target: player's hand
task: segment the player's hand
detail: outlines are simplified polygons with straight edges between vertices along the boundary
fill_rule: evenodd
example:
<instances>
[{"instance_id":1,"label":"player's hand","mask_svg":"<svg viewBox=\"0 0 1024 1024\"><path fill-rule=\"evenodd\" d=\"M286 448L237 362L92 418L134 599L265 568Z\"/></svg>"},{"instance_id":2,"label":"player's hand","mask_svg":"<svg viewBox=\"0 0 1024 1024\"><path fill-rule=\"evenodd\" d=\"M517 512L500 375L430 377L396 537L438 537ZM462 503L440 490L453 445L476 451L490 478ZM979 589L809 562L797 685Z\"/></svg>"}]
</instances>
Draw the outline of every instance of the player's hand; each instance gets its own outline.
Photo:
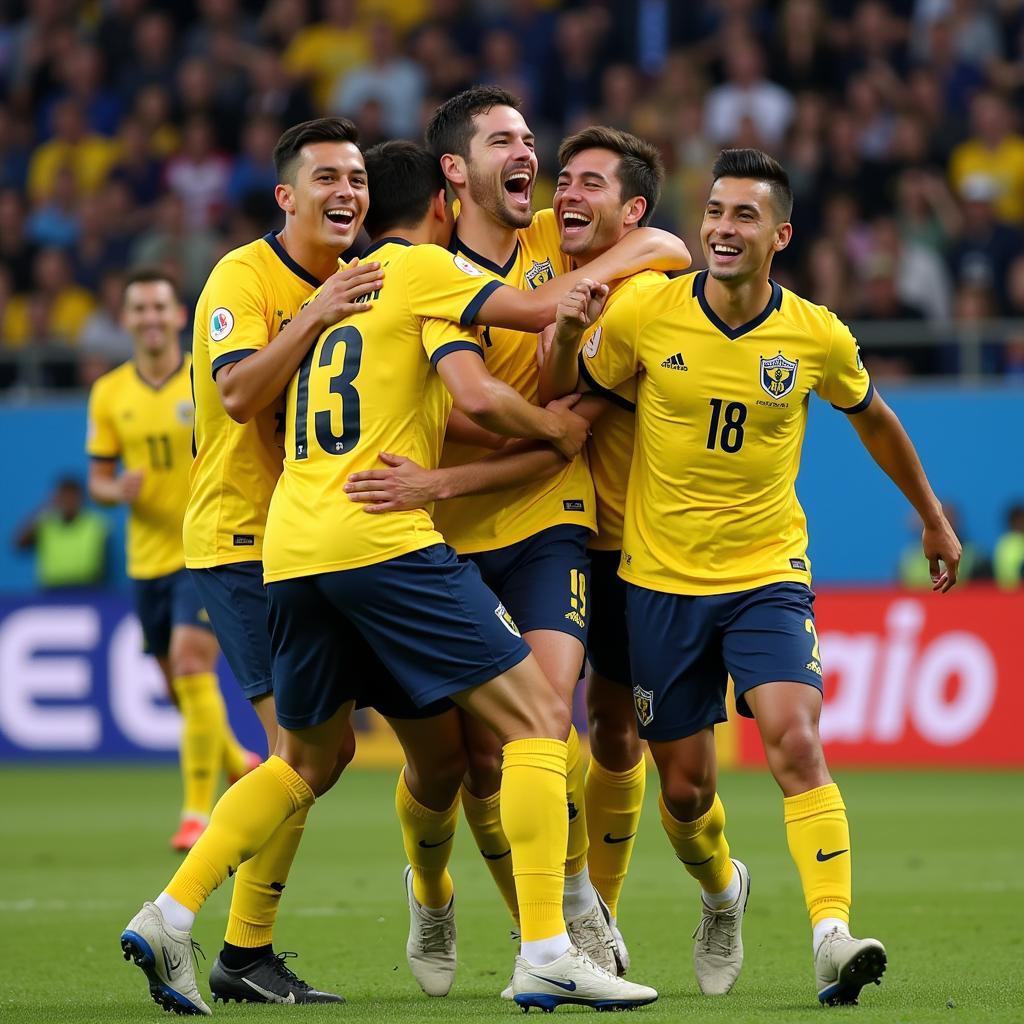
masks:
<instances>
[{"instance_id":1,"label":"player's hand","mask_svg":"<svg viewBox=\"0 0 1024 1024\"><path fill-rule=\"evenodd\" d=\"M325 282L316 298L311 302L309 308L315 313L324 329L353 314L365 312L372 308L372 301L355 301L381 288L384 282L384 273L379 262L360 264L357 258L350 266L338 271Z\"/></svg>"},{"instance_id":2,"label":"player's hand","mask_svg":"<svg viewBox=\"0 0 1024 1024\"><path fill-rule=\"evenodd\" d=\"M596 321L603 309L608 293L608 287L590 279L582 279L561 299L556 312L556 326L562 334L569 331L581 332Z\"/></svg>"},{"instance_id":3,"label":"player's hand","mask_svg":"<svg viewBox=\"0 0 1024 1024\"><path fill-rule=\"evenodd\" d=\"M590 434L590 425L589 421L573 412L572 408L582 397L577 393L559 398L547 404L546 409L557 417L559 431L558 435L551 438L551 442L564 457L570 461L578 455Z\"/></svg>"},{"instance_id":4,"label":"player's hand","mask_svg":"<svg viewBox=\"0 0 1024 1024\"><path fill-rule=\"evenodd\" d=\"M925 526L922 535L922 543L924 554L929 563L933 591L944 593L951 589L956 583L962 551L961 544L946 518L942 516L938 522Z\"/></svg>"},{"instance_id":5,"label":"player's hand","mask_svg":"<svg viewBox=\"0 0 1024 1024\"><path fill-rule=\"evenodd\" d=\"M118 476L119 494L119 500L124 503L131 504L138 498L143 484L144 474L142 470L126 470Z\"/></svg>"},{"instance_id":6,"label":"player's hand","mask_svg":"<svg viewBox=\"0 0 1024 1024\"><path fill-rule=\"evenodd\" d=\"M434 484L434 474L406 457L380 451L379 457L390 469L366 471L350 474L343 488L351 501L365 504L364 512L379 513L424 508L438 499Z\"/></svg>"}]
</instances>

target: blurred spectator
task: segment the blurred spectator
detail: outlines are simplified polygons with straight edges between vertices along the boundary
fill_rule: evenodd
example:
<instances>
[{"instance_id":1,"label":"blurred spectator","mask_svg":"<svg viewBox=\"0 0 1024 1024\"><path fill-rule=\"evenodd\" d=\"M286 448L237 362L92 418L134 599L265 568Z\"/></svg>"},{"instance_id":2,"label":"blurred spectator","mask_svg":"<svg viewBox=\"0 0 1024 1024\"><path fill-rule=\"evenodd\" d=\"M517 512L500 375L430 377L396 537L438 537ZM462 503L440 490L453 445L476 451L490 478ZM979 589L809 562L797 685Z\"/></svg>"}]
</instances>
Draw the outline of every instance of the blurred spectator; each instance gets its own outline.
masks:
<instances>
[{"instance_id":1,"label":"blurred spectator","mask_svg":"<svg viewBox=\"0 0 1024 1024\"><path fill-rule=\"evenodd\" d=\"M903 586L911 589L930 590L932 586L929 561L924 556L921 541L921 531L924 525L914 514L910 519L910 525L915 537L903 550L899 558L898 577ZM975 546L966 536L964 526L956 506L944 501L942 505L942 511L963 545L958 574L958 583L964 584L971 580L990 578L988 567Z\"/></svg>"},{"instance_id":2,"label":"blurred spectator","mask_svg":"<svg viewBox=\"0 0 1024 1024\"><path fill-rule=\"evenodd\" d=\"M134 44L124 60L116 65L119 70L118 90L121 95L135 97L144 87L156 85L168 90L172 89L177 63L176 42L174 26L167 14L159 11L144 11L132 22L133 28L131 35Z\"/></svg>"},{"instance_id":3,"label":"blurred spectator","mask_svg":"<svg viewBox=\"0 0 1024 1024\"><path fill-rule=\"evenodd\" d=\"M290 125L314 118L316 112L304 87L293 82L273 51L260 49L252 52L248 59L249 79L249 90L246 98L245 111L250 116L272 117L283 125Z\"/></svg>"},{"instance_id":4,"label":"blurred spectator","mask_svg":"<svg viewBox=\"0 0 1024 1024\"><path fill-rule=\"evenodd\" d=\"M772 79L793 94L806 90L820 93L831 92L836 82L836 56L828 40L828 23L823 5L816 0L785 0L775 26L775 41L771 57Z\"/></svg>"},{"instance_id":5,"label":"blurred spectator","mask_svg":"<svg viewBox=\"0 0 1024 1024\"><path fill-rule=\"evenodd\" d=\"M602 66L602 24L591 10L567 10L559 15L555 28L555 51L545 70L537 112L559 132L579 117L595 109L599 101Z\"/></svg>"},{"instance_id":6,"label":"blurred spectator","mask_svg":"<svg viewBox=\"0 0 1024 1024\"><path fill-rule=\"evenodd\" d=\"M0 188L23 188L27 178L29 162L29 148L25 145L24 132L6 104L0 103Z\"/></svg>"},{"instance_id":7,"label":"blurred spectator","mask_svg":"<svg viewBox=\"0 0 1024 1024\"><path fill-rule=\"evenodd\" d=\"M948 272L943 262L934 251L912 241L905 241L901 236L893 217L882 216L875 219L872 224L874 253L890 259L895 273L895 285L901 301L921 311L932 323L947 323L951 314L951 284Z\"/></svg>"},{"instance_id":8,"label":"blurred spectator","mask_svg":"<svg viewBox=\"0 0 1024 1024\"><path fill-rule=\"evenodd\" d=\"M82 351L102 358L108 369L130 358L133 352L132 337L121 325L123 273L111 270L104 274L99 284L98 292L99 304L86 321L79 337L79 345Z\"/></svg>"},{"instance_id":9,"label":"blurred spectator","mask_svg":"<svg viewBox=\"0 0 1024 1024\"><path fill-rule=\"evenodd\" d=\"M232 166L231 160L216 149L213 123L205 115L197 114L189 117L183 128L181 150L168 161L166 169L167 186L182 200L186 225L190 228L206 228L217 222L223 213L227 198L227 188Z\"/></svg>"},{"instance_id":10,"label":"blurred spectator","mask_svg":"<svg viewBox=\"0 0 1024 1024\"><path fill-rule=\"evenodd\" d=\"M237 205L242 205L256 198L273 205L273 193L278 180L273 157L273 151L282 129L280 124L275 118L265 115L253 116L246 124L242 140L241 153L234 163L227 188L231 201Z\"/></svg>"},{"instance_id":11,"label":"blurred spectator","mask_svg":"<svg viewBox=\"0 0 1024 1024\"><path fill-rule=\"evenodd\" d=\"M479 77L480 84L496 85L521 99L524 115L529 121L533 114L537 87L537 82L533 69L528 67L524 62L520 41L512 31L504 28L493 28L484 35L481 49L482 53L481 70Z\"/></svg>"},{"instance_id":12,"label":"blurred spectator","mask_svg":"<svg viewBox=\"0 0 1024 1024\"><path fill-rule=\"evenodd\" d=\"M1024 504L1018 504L1011 507L1007 516L1007 530L998 538L994 551L993 567L995 580L999 586L1005 589L1019 589L1024 586Z\"/></svg>"},{"instance_id":13,"label":"blurred spectator","mask_svg":"<svg viewBox=\"0 0 1024 1024\"><path fill-rule=\"evenodd\" d=\"M61 80L60 98L74 99L83 112L89 132L109 137L116 134L123 107L122 96L105 85L106 73L102 52L95 46L84 42L79 42L58 69ZM45 135L49 135L54 130L50 123L52 104L48 104L43 108L42 119Z\"/></svg>"},{"instance_id":14,"label":"blurred spectator","mask_svg":"<svg viewBox=\"0 0 1024 1024\"><path fill-rule=\"evenodd\" d=\"M258 45L259 35L256 24L242 8L239 0L197 0L199 20L194 22L185 39L184 50L185 54L215 59L226 38L243 45Z\"/></svg>"},{"instance_id":15,"label":"blurred spectator","mask_svg":"<svg viewBox=\"0 0 1024 1024\"><path fill-rule=\"evenodd\" d=\"M77 242L80 231L78 216L78 191L76 181L69 165L58 168L52 187L51 194L38 204L30 215L26 224L26 234L32 245L70 248Z\"/></svg>"},{"instance_id":16,"label":"blurred spectator","mask_svg":"<svg viewBox=\"0 0 1024 1024\"><path fill-rule=\"evenodd\" d=\"M941 175L924 167L908 167L900 173L897 179L897 222L900 235L906 243L923 247L941 257L946 253L952 240L962 231L963 218Z\"/></svg>"},{"instance_id":17,"label":"blurred spectator","mask_svg":"<svg viewBox=\"0 0 1024 1024\"><path fill-rule=\"evenodd\" d=\"M20 193L11 187L0 191L0 267L4 268L9 276L13 290L17 292L24 292L30 288L32 279L32 266L35 248L25 232L25 211L23 199Z\"/></svg>"},{"instance_id":18,"label":"blurred spectator","mask_svg":"<svg viewBox=\"0 0 1024 1024\"><path fill-rule=\"evenodd\" d=\"M2 334L5 343L16 347L31 342L43 341L76 342L83 327L94 306L94 299L90 292L73 282L69 258L65 252L54 247L39 250L33 262L33 290L27 295L18 295L10 300L5 311Z\"/></svg>"},{"instance_id":19,"label":"blurred spectator","mask_svg":"<svg viewBox=\"0 0 1024 1024\"><path fill-rule=\"evenodd\" d=\"M82 484L77 478L68 476L58 480L47 505L16 533L14 543L19 550L35 552L37 582L41 588L52 589L98 585L104 579L106 568L106 550L109 530L105 519L98 513L83 507L84 495Z\"/></svg>"}]
</instances>

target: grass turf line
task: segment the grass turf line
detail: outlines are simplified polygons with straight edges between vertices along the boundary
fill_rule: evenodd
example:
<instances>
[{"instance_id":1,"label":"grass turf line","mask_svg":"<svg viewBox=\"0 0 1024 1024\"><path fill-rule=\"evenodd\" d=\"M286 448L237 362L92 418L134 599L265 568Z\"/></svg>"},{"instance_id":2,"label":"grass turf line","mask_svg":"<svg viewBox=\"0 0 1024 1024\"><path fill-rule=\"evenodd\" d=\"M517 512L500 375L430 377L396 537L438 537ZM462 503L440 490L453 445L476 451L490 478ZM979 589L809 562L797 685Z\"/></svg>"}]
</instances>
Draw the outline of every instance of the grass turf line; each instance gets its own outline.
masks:
<instances>
[{"instance_id":1,"label":"grass turf line","mask_svg":"<svg viewBox=\"0 0 1024 1024\"><path fill-rule=\"evenodd\" d=\"M866 989L857 1009L824 1010L816 1004L808 930L798 879L786 849L780 798L770 778L760 773L728 774L721 781L731 847L752 869L752 893L744 928L746 964L735 991L725 998L700 997L693 977L690 935L699 918L695 885L676 862L658 821L654 776L619 917L633 957L632 979L657 986L662 998L629 1021L821 1022L825 1013L862 1024L926 1024L933 1021L1015 1023L1024 1019L1021 847L1024 842L1024 776L1011 773L844 773L838 779L849 809L854 848L854 933L881 938L891 960L882 987ZM121 959L117 936L143 900L155 897L178 863L165 845L174 825L179 783L175 769L128 766L0 769L4 831L0 895L3 927L0 1020L46 1024L168 1020L148 998L142 973ZM515 948L507 936L510 923L463 821L458 827L452 869L457 893L459 968L453 993L445 1000L422 996L403 958L408 922L401 877L404 861L393 811L394 772L352 771L311 813L299 859L289 880L275 946L302 954L289 964L311 983L345 993L346 1006L284 1008L216 1004L215 1017L238 1023L277 1019L350 1022L519 1019L519 1011L496 998L511 970ZM221 942L229 894L226 886L205 908L195 932L209 959L200 963L200 990ZM560 1015L593 1012L563 1008Z\"/></svg>"}]
</instances>

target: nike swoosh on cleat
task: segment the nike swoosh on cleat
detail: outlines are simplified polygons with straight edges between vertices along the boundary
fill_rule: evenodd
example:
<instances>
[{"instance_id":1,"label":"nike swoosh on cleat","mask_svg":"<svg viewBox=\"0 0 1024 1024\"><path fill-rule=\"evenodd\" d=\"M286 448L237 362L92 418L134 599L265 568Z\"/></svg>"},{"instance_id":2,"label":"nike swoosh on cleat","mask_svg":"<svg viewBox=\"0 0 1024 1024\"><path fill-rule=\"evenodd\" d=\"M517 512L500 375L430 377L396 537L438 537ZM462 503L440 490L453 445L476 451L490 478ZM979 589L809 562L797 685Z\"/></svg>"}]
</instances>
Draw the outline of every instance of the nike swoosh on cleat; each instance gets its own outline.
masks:
<instances>
[{"instance_id":1,"label":"nike swoosh on cleat","mask_svg":"<svg viewBox=\"0 0 1024 1024\"><path fill-rule=\"evenodd\" d=\"M613 837L609 832L604 834L603 841L608 844L616 844L624 842L635 837L636 832L622 837Z\"/></svg>"},{"instance_id":2,"label":"nike swoosh on cleat","mask_svg":"<svg viewBox=\"0 0 1024 1024\"><path fill-rule=\"evenodd\" d=\"M241 981L256 992L262 995L268 1002L278 1004L295 1004L295 997L294 992L289 992L287 998L283 998L278 994L264 988L248 979L243 977Z\"/></svg>"},{"instance_id":3,"label":"nike swoosh on cleat","mask_svg":"<svg viewBox=\"0 0 1024 1024\"><path fill-rule=\"evenodd\" d=\"M817 862L825 862L844 853L848 853L848 849L843 849L828 853L825 855L820 847L816 855Z\"/></svg>"},{"instance_id":4,"label":"nike swoosh on cleat","mask_svg":"<svg viewBox=\"0 0 1024 1024\"><path fill-rule=\"evenodd\" d=\"M564 982L531 972L531 976L535 977L548 983L570 992L575 991L577 987L575 982Z\"/></svg>"},{"instance_id":5,"label":"nike swoosh on cleat","mask_svg":"<svg viewBox=\"0 0 1024 1024\"><path fill-rule=\"evenodd\" d=\"M492 860L499 860L511 854L511 849L510 849L498 854L490 854L482 850L480 852L485 859Z\"/></svg>"},{"instance_id":6,"label":"nike swoosh on cleat","mask_svg":"<svg viewBox=\"0 0 1024 1024\"><path fill-rule=\"evenodd\" d=\"M684 865L693 866L701 866L709 862L713 859L714 855L713 853L712 855L705 859L699 862L689 862L679 858Z\"/></svg>"},{"instance_id":7,"label":"nike swoosh on cleat","mask_svg":"<svg viewBox=\"0 0 1024 1024\"><path fill-rule=\"evenodd\" d=\"M182 961L180 957L176 963L172 963L166 949L164 947L162 951L165 967L169 977L180 968Z\"/></svg>"},{"instance_id":8,"label":"nike swoosh on cleat","mask_svg":"<svg viewBox=\"0 0 1024 1024\"><path fill-rule=\"evenodd\" d=\"M449 836L437 843L429 843L424 840L419 840L419 845L421 848L428 849L436 848L442 846L450 841L454 837L454 832L449 835Z\"/></svg>"}]
</instances>

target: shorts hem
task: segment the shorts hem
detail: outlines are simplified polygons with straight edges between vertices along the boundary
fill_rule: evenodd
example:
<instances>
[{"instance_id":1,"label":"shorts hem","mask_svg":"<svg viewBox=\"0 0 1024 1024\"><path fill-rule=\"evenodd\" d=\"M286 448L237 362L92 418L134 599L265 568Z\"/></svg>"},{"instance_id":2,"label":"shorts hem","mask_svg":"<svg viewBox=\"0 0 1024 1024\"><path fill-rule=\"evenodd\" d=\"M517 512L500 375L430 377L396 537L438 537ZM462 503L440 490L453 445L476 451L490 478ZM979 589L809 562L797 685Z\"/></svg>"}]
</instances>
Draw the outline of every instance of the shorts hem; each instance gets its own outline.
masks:
<instances>
[{"instance_id":1,"label":"shorts hem","mask_svg":"<svg viewBox=\"0 0 1024 1024\"><path fill-rule=\"evenodd\" d=\"M426 699L421 702L413 700L420 709L444 698L450 698L467 690L488 682L524 661L532 652L524 641L523 646L526 650L520 650L499 661L494 662L492 667L468 674L460 679L437 685L423 694Z\"/></svg>"},{"instance_id":2,"label":"shorts hem","mask_svg":"<svg viewBox=\"0 0 1024 1024\"><path fill-rule=\"evenodd\" d=\"M651 729L638 724L638 734L643 741L668 742L684 739L694 735L706 728L726 723L727 716L721 715L699 724L691 723L672 729Z\"/></svg>"},{"instance_id":3,"label":"shorts hem","mask_svg":"<svg viewBox=\"0 0 1024 1024\"><path fill-rule=\"evenodd\" d=\"M736 687L735 677L733 677L735 701L738 713L743 717L753 719L754 715L749 709L746 701L742 699L748 691L760 686L769 685L773 683L790 682L799 683L810 686L823 693L823 683L820 677L814 676L792 674L784 679L774 675L770 678L742 685L741 689Z\"/></svg>"}]
</instances>

